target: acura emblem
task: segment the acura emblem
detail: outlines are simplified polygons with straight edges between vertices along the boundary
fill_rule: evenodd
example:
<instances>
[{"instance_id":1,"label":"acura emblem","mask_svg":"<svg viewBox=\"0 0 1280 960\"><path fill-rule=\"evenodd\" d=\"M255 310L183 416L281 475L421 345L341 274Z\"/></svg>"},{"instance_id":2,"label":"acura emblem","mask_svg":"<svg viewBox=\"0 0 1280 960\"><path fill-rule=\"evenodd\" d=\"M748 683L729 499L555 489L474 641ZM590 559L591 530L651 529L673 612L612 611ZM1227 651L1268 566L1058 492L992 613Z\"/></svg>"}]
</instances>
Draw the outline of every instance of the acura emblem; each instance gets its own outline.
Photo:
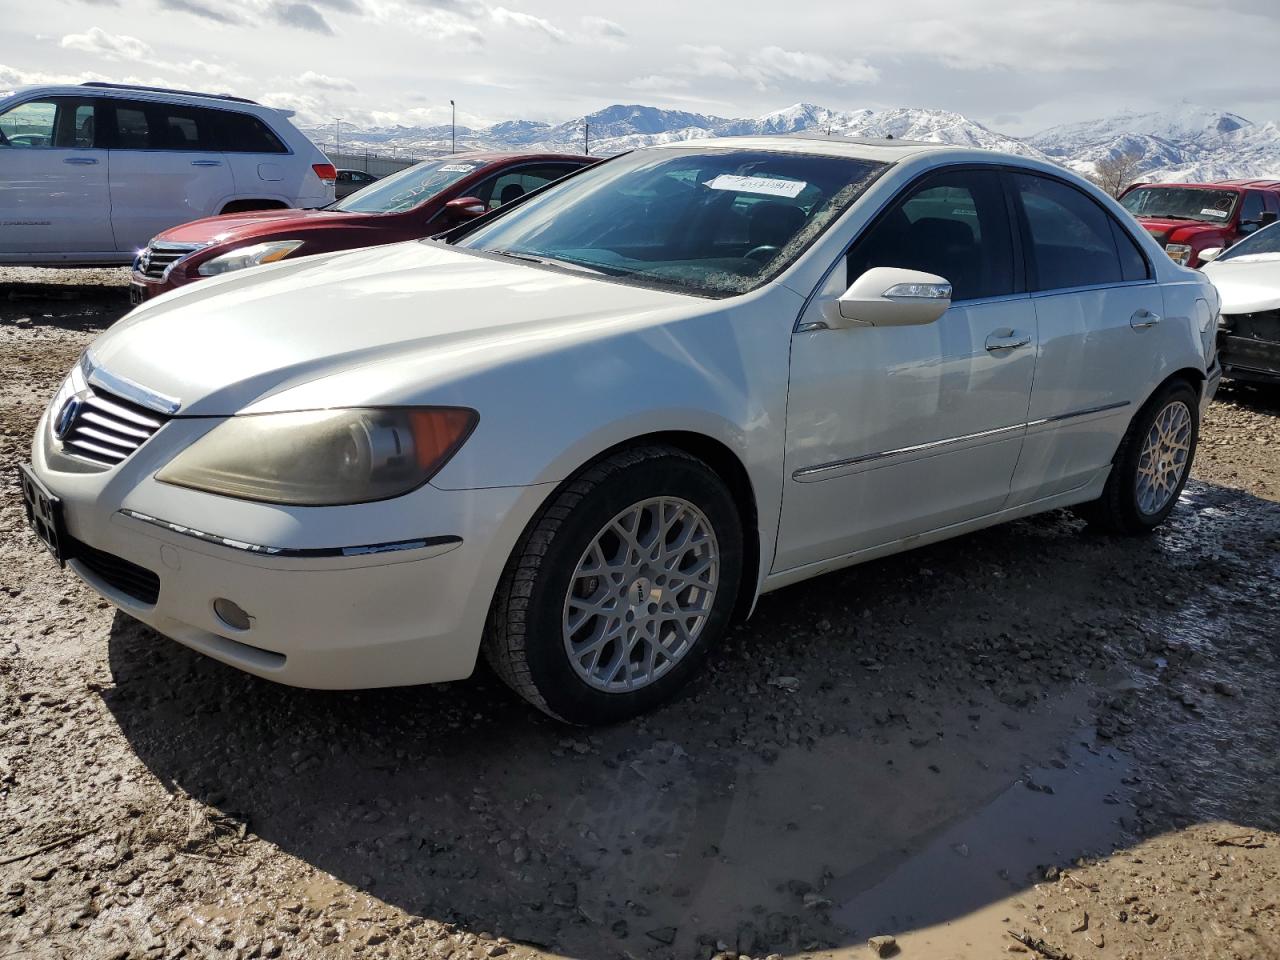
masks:
<instances>
[{"instance_id":1,"label":"acura emblem","mask_svg":"<svg viewBox=\"0 0 1280 960\"><path fill-rule=\"evenodd\" d=\"M54 424L54 436L62 441L70 430L82 406L82 400L78 397L72 397L66 401L57 415Z\"/></svg>"}]
</instances>

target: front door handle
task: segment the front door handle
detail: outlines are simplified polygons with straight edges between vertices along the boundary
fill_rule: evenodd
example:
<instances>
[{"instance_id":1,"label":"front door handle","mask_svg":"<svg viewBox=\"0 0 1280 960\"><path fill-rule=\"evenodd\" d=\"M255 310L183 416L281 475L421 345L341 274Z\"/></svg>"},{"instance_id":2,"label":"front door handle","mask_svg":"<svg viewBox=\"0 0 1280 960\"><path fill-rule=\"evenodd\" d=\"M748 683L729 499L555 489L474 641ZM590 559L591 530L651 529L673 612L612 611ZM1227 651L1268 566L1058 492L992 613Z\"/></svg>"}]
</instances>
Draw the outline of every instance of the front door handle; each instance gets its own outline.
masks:
<instances>
[{"instance_id":1,"label":"front door handle","mask_svg":"<svg viewBox=\"0 0 1280 960\"><path fill-rule=\"evenodd\" d=\"M64 164L79 165L94 165L98 163L98 159L90 157L69 157L63 159Z\"/></svg>"},{"instance_id":2,"label":"front door handle","mask_svg":"<svg viewBox=\"0 0 1280 960\"><path fill-rule=\"evenodd\" d=\"M222 162L220 160L206 159L201 160L195 160L191 161L191 166L208 167L221 166Z\"/></svg>"},{"instance_id":3,"label":"front door handle","mask_svg":"<svg viewBox=\"0 0 1280 960\"><path fill-rule=\"evenodd\" d=\"M1008 334L991 334L985 341L986 350L991 352L1016 349L1030 344L1031 340L1030 335L1011 330Z\"/></svg>"},{"instance_id":4,"label":"front door handle","mask_svg":"<svg viewBox=\"0 0 1280 960\"><path fill-rule=\"evenodd\" d=\"M1146 309L1142 308L1133 313L1130 318L1130 326L1135 329L1145 329L1159 324L1162 318L1157 314Z\"/></svg>"}]
</instances>

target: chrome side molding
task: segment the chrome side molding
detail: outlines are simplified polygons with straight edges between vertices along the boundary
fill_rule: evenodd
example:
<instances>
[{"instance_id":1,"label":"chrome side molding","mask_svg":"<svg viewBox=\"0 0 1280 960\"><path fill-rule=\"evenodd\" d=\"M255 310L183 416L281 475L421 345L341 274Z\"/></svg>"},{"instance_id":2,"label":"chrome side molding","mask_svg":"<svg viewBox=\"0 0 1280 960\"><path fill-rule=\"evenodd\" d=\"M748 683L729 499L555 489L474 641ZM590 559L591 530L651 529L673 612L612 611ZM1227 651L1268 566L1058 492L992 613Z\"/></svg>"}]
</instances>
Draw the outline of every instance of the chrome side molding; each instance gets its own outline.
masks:
<instances>
[{"instance_id":1,"label":"chrome side molding","mask_svg":"<svg viewBox=\"0 0 1280 960\"><path fill-rule=\"evenodd\" d=\"M813 482L841 475L853 468L878 461L910 454L929 453L957 445L977 441L986 441L1033 428L1119 409L1129 406L1131 402L1126 400L1092 407L999 428L877 452L797 469L792 473L792 479L798 482Z\"/></svg>"}]
</instances>

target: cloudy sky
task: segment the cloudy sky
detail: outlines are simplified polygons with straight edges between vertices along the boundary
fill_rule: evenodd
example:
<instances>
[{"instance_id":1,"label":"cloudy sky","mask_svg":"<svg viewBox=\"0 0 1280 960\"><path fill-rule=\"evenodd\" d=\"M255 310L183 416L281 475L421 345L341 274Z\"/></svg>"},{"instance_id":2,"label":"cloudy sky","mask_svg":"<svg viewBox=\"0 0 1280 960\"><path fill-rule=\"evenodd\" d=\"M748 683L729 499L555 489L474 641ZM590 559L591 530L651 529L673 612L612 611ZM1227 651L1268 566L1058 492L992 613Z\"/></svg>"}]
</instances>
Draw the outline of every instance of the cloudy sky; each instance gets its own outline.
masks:
<instances>
[{"instance_id":1,"label":"cloudy sky","mask_svg":"<svg viewBox=\"0 0 1280 960\"><path fill-rule=\"evenodd\" d=\"M628 4L548 0L5 0L0 28L0 88L58 78L123 80L233 92L298 110L304 121L321 122L338 115L362 125L447 123L450 97L458 101L459 123L478 125L512 117L562 121L615 102L642 103L727 116L753 116L803 100L834 108L917 106L956 110L1003 132L1023 135L1053 124L1173 105L1184 99L1258 120L1280 119L1280 87L1273 81L1280 40L1280 0L1163 0L1156 2L1116 0L822 0L770 5L714 0L646 0Z\"/></svg>"}]
</instances>

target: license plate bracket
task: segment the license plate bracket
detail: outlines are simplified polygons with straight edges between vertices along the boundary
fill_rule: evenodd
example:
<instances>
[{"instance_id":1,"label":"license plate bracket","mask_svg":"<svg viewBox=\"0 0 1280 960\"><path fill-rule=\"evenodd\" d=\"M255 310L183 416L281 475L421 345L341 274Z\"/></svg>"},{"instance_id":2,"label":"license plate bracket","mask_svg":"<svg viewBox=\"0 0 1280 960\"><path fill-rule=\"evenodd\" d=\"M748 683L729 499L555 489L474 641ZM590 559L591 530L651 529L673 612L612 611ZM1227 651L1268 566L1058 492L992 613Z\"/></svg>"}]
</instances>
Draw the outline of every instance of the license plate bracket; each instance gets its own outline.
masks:
<instances>
[{"instance_id":1,"label":"license plate bracket","mask_svg":"<svg viewBox=\"0 0 1280 960\"><path fill-rule=\"evenodd\" d=\"M62 503L35 475L27 465L19 464L17 468L27 522L34 533L60 566L64 566L70 557L68 549L70 542L65 530Z\"/></svg>"}]
</instances>

